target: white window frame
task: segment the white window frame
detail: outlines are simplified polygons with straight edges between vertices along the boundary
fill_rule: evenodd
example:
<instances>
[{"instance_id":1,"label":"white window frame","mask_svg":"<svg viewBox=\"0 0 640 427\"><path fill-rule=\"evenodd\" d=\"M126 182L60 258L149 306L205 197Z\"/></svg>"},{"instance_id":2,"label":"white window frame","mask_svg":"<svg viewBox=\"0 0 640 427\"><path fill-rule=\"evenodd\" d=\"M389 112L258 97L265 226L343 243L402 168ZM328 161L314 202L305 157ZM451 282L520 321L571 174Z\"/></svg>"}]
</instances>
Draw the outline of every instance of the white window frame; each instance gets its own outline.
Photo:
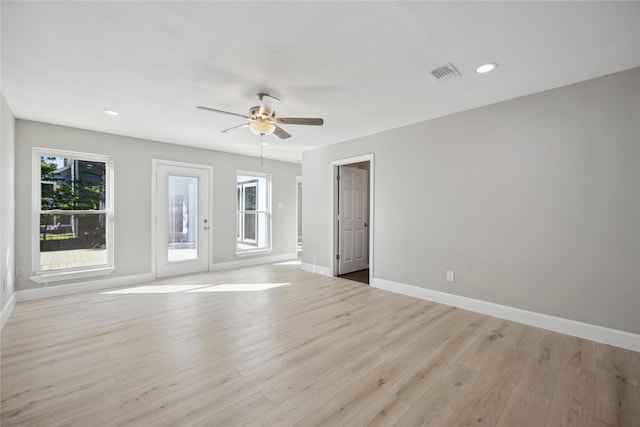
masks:
<instances>
[{"instance_id":1,"label":"white window frame","mask_svg":"<svg viewBox=\"0 0 640 427\"><path fill-rule=\"evenodd\" d=\"M35 147L32 153L33 164L32 169L32 274L30 279L37 283L44 283L84 278L109 274L114 271L114 226L113 181L113 165L111 156L95 154ZM106 240L107 262L100 265L54 270L40 270L40 215L44 213L77 214L83 214L84 210L46 211L41 211L41 159L43 157L58 157L86 161L100 162L105 164L106 181L105 186L105 209L91 211L92 214L104 214L106 219Z\"/></svg>"},{"instance_id":2,"label":"white window frame","mask_svg":"<svg viewBox=\"0 0 640 427\"><path fill-rule=\"evenodd\" d=\"M272 175L265 173L242 171L238 170L236 174L236 191L234 192L236 200L236 256L240 257L247 256L272 253L272 205L271 201L272 197ZM246 176L266 179L266 210L255 209L256 217L262 213L266 215L266 242L266 246L256 246L256 248L242 249L238 246L243 243L237 239L237 236L240 225L239 217L241 212L238 208L238 199L237 195L238 181L238 176ZM258 205L260 186L256 185L256 204ZM256 228L256 240L259 241L259 230Z\"/></svg>"},{"instance_id":3,"label":"white window frame","mask_svg":"<svg viewBox=\"0 0 640 427\"><path fill-rule=\"evenodd\" d=\"M237 188L241 186L242 188L239 199L241 205L241 209L238 209L237 223L238 241L240 243L252 245L257 247L259 238L258 217L260 211L257 209L246 211L245 200L246 200L244 191L249 187L255 188L256 196L256 205L258 202L258 191L259 193L258 184L258 179L255 180L242 183L237 183ZM244 235L245 225L245 218L242 214L251 213L255 214L255 218L254 222L256 223L255 230L255 239L249 239Z\"/></svg>"}]
</instances>

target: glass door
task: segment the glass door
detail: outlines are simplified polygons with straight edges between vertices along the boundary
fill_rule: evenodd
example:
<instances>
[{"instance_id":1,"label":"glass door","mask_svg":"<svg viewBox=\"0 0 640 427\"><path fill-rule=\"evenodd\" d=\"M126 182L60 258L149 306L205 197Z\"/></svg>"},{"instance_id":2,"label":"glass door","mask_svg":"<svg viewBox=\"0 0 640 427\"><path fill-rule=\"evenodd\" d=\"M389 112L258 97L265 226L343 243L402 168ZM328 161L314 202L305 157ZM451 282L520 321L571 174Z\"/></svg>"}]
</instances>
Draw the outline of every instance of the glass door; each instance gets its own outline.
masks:
<instances>
[{"instance_id":1,"label":"glass door","mask_svg":"<svg viewBox=\"0 0 640 427\"><path fill-rule=\"evenodd\" d=\"M206 166L198 167L176 166L168 164L158 164L156 170L156 212L157 216L156 229L156 257L157 277L163 277L208 271L209 261L209 177L210 171Z\"/></svg>"}]
</instances>

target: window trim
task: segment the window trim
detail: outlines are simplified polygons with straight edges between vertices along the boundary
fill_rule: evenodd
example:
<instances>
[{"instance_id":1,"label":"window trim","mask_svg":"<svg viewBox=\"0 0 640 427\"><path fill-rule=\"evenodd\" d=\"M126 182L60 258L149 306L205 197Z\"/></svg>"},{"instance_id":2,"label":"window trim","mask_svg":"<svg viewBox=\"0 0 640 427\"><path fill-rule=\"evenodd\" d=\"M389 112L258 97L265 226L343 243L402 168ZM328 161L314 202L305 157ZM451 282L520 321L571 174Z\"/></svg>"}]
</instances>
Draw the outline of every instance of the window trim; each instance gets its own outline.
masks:
<instances>
[{"instance_id":1,"label":"window trim","mask_svg":"<svg viewBox=\"0 0 640 427\"><path fill-rule=\"evenodd\" d=\"M111 156L72 151L34 147L32 151L32 200L31 204L32 216L31 228L32 238L31 242L32 256L32 275L29 279L37 283L44 283L69 280L110 274L115 270L114 261L114 220L113 161ZM99 265L55 270L40 270L40 214L50 212L41 210L41 156L70 158L76 160L100 162L105 164L105 172L106 176L105 189L106 196L105 201L105 209L92 212L92 214L105 214L106 218L106 240L107 262Z\"/></svg>"},{"instance_id":2,"label":"window trim","mask_svg":"<svg viewBox=\"0 0 640 427\"><path fill-rule=\"evenodd\" d=\"M236 237L235 241L236 249L236 256L241 257L265 254L269 254L273 251L272 242L273 233L272 232L272 174L267 173L253 172L241 170L236 170L236 200L235 204L236 230ZM262 178L266 178L266 184L267 198L266 202L267 210L255 210L256 216L260 213L265 213L267 216L267 246L263 247L256 246L255 248L245 249L240 249L237 245L241 243L237 238L237 233L239 225L238 220L240 211L238 208L237 185L238 187L238 176L245 176ZM256 194L256 199L258 198L258 194ZM256 186L257 190L260 186Z\"/></svg>"}]
</instances>

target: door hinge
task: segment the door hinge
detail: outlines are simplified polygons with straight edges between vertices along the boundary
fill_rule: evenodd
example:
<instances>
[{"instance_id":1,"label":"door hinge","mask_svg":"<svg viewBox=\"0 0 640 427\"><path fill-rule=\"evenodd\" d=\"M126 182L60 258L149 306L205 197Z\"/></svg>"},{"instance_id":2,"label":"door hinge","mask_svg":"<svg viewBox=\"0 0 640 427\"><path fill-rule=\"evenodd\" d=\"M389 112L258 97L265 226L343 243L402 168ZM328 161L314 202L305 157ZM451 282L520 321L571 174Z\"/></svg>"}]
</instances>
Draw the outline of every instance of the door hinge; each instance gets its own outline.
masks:
<instances>
[{"instance_id":1,"label":"door hinge","mask_svg":"<svg viewBox=\"0 0 640 427\"><path fill-rule=\"evenodd\" d=\"M340 181L340 177L341 179L340 175L337 175L337 181Z\"/></svg>"},{"instance_id":2,"label":"door hinge","mask_svg":"<svg viewBox=\"0 0 640 427\"><path fill-rule=\"evenodd\" d=\"M336 254L336 260L340 260L340 254Z\"/></svg>"}]
</instances>

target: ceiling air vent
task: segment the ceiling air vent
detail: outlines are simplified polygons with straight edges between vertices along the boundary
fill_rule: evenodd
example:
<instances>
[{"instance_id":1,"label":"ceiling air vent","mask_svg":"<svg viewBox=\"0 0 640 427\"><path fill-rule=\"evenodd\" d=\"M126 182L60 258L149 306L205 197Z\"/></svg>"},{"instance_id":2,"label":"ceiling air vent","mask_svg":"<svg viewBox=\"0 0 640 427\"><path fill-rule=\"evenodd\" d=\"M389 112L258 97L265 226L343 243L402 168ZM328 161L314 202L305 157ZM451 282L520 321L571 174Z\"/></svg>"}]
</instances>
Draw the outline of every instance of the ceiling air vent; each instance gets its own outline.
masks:
<instances>
[{"instance_id":1,"label":"ceiling air vent","mask_svg":"<svg viewBox=\"0 0 640 427\"><path fill-rule=\"evenodd\" d=\"M453 64L450 61L448 64L437 68L431 71L430 73L436 80L441 81L450 80L457 77L461 76L461 74Z\"/></svg>"}]
</instances>

